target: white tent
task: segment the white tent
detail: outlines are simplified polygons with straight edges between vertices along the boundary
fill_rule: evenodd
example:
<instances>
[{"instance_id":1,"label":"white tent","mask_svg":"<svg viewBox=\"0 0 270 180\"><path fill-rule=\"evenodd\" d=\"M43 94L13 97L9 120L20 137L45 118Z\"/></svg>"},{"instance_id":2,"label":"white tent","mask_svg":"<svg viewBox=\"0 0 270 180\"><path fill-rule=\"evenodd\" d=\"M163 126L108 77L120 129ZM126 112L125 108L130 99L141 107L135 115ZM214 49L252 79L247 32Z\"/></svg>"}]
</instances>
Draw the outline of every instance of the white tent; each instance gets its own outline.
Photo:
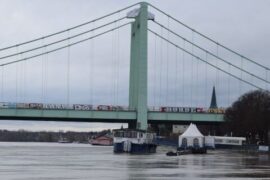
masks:
<instances>
[{"instance_id":1,"label":"white tent","mask_svg":"<svg viewBox=\"0 0 270 180\"><path fill-rule=\"evenodd\" d=\"M189 127L187 129L183 134L179 136L179 147L186 148L190 148L197 147L201 148L204 147L204 137L198 129L196 125L191 123Z\"/></svg>"}]
</instances>

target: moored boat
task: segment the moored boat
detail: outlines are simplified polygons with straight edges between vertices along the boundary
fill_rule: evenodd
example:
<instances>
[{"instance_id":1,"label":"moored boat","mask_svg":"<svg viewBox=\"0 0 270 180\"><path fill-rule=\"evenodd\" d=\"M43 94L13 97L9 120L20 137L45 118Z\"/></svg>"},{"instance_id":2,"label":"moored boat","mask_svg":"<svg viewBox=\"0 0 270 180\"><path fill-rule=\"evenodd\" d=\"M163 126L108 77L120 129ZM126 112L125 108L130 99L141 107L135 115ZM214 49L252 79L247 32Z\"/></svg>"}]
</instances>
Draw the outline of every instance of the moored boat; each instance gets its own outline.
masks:
<instances>
[{"instance_id":1,"label":"moored boat","mask_svg":"<svg viewBox=\"0 0 270 180\"><path fill-rule=\"evenodd\" d=\"M100 135L96 137L93 139L89 140L89 143L93 145L104 146L112 146L113 144L113 137L112 139L111 135L105 134L107 135Z\"/></svg>"},{"instance_id":2,"label":"moored boat","mask_svg":"<svg viewBox=\"0 0 270 180\"><path fill-rule=\"evenodd\" d=\"M155 133L153 133L141 130L125 129L120 129L118 130L114 130L114 144L113 142L114 148L114 152L117 153L125 153L123 152L134 154L140 154L155 153L157 145L154 141L155 139Z\"/></svg>"},{"instance_id":3,"label":"moored boat","mask_svg":"<svg viewBox=\"0 0 270 180\"><path fill-rule=\"evenodd\" d=\"M72 143L66 138L60 137L58 141L58 143Z\"/></svg>"}]
</instances>

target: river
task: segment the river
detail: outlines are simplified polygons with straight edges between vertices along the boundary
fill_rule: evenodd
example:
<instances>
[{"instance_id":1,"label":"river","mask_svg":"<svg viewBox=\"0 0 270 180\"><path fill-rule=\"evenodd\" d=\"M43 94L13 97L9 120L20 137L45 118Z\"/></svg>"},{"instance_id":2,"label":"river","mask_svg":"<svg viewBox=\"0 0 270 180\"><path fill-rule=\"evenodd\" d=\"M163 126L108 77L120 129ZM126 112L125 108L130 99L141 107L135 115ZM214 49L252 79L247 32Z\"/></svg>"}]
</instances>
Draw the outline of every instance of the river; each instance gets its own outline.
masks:
<instances>
[{"instance_id":1,"label":"river","mask_svg":"<svg viewBox=\"0 0 270 180\"><path fill-rule=\"evenodd\" d=\"M77 180L97 179L98 180L111 179L115 180L140 179L196 179L244 179L248 178L253 179L270 179L270 156L266 154L252 154L240 153L236 151L230 151L220 150L210 151L204 155L186 155L175 157L166 157L165 154L171 148L159 146L156 154L146 155L113 154L112 147L105 147L93 146L86 144L69 144L47 143L12 143L0 142L0 180L60 180L64 179Z\"/></svg>"}]
</instances>

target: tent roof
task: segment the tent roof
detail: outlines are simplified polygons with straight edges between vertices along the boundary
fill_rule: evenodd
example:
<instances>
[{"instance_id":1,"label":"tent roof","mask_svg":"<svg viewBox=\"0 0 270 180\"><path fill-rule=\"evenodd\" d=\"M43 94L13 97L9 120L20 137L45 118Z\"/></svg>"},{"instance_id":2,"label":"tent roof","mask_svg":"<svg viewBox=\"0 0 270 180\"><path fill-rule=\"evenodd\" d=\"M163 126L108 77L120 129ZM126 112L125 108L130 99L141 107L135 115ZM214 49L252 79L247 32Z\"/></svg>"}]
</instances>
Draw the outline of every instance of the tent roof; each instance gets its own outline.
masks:
<instances>
[{"instance_id":1,"label":"tent roof","mask_svg":"<svg viewBox=\"0 0 270 180\"><path fill-rule=\"evenodd\" d=\"M179 136L182 137L204 137L198 129L196 125L191 123L190 125L185 132L181 135Z\"/></svg>"}]
</instances>

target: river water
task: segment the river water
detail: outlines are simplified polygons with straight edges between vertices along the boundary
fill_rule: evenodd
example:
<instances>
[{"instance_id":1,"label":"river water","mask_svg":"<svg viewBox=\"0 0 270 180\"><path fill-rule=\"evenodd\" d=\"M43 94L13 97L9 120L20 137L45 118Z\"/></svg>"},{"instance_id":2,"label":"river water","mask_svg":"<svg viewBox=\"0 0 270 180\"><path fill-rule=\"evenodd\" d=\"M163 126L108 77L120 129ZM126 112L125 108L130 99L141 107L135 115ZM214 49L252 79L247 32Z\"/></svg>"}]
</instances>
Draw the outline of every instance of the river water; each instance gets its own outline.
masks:
<instances>
[{"instance_id":1,"label":"river water","mask_svg":"<svg viewBox=\"0 0 270 180\"><path fill-rule=\"evenodd\" d=\"M170 149L167 147L158 147L156 154L148 155L113 154L112 147L105 147L93 146L86 144L69 144L47 143L8 143L0 142L0 180L60 180L65 179L80 180L95 179L99 180L108 179L122 180L131 179L218 179L270 179L270 156L266 154L246 154L233 151L225 151L219 150L211 151L207 154L203 155L186 155L174 157L166 157L165 154Z\"/></svg>"}]
</instances>

